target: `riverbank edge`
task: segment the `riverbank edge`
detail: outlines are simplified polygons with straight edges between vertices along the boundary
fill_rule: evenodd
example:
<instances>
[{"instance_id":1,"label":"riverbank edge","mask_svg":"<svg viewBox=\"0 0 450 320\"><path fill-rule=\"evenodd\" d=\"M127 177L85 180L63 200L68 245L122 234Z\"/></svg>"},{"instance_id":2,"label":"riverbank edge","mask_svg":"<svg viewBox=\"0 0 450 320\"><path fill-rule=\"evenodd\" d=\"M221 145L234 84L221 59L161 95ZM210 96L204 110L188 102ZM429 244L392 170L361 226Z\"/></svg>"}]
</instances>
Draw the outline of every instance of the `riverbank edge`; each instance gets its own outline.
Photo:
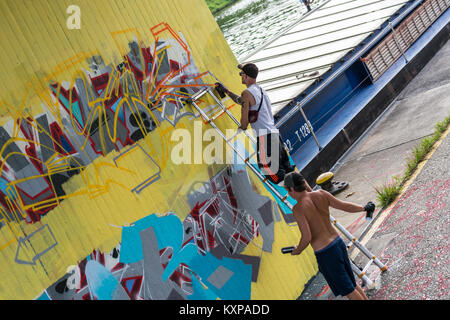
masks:
<instances>
[{"instance_id":1,"label":"riverbank edge","mask_svg":"<svg viewBox=\"0 0 450 320\"><path fill-rule=\"evenodd\" d=\"M216 15L225 9L229 7L239 1L240 0L231 0L222 6L214 10L210 8L211 13L215 16Z\"/></svg>"}]
</instances>

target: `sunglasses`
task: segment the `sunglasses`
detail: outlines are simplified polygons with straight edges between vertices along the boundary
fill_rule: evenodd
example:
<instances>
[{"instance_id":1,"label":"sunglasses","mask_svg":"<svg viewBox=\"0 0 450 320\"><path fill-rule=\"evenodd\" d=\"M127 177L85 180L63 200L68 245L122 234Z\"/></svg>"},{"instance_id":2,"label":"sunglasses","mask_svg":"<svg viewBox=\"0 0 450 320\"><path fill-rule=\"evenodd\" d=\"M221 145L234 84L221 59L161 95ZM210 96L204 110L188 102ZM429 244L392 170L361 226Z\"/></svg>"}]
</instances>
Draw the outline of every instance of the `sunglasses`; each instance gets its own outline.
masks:
<instances>
[{"instance_id":1,"label":"sunglasses","mask_svg":"<svg viewBox=\"0 0 450 320\"><path fill-rule=\"evenodd\" d=\"M241 76L246 74L242 71L240 72L239 73L240 77Z\"/></svg>"}]
</instances>

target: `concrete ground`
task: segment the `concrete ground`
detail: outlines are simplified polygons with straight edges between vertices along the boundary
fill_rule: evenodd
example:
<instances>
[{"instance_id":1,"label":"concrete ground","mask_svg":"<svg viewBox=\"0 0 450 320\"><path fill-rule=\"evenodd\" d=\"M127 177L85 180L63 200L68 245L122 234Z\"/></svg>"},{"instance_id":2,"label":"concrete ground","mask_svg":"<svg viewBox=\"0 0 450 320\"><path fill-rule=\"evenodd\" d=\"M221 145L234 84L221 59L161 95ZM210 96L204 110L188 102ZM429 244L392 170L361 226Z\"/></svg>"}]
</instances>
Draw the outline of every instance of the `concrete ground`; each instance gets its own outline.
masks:
<instances>
[{"instance_id":1,"label":"concrete ground","mask_svg":"<svg viewBox=\"0 0 450 320\"><path fill-rule=\"evenodd\" d=\"M379 220L375 233L369 237L366 246L386 264L388 270L381 274L378 268L371 268L370 277L375 283L375 289L366 292L370 298L383 300L406 299L446 300L450 299L450 257L449 253L450 245L450 196L449 192L450 184L450 136L447 129L447 135L416 177L398 200L390 209L383 213L384 218ZM362 260L362 256L358 255L355 260L357 264Z\"/></svg>"},{"instance_id":2,"label":"concrete ground","mask_svg":"<svg viewBox=\"0 0 450 320\"><path fill-rule=\"evenodd\" d=\"M388 271L380 274L378 267L370 267L368 271L369 276L376 284L376 288L367 291L368 297L376 299L450 299L449 278L449 228L450 198L447 191L450 184L449 161L450 139L448 134L417 175L394 204L383 210L377 206L372 222L365 221L365 213L351 214L332 209L331 213L342 225L362 242L389 267ZM450 66L448 59L450 52L450 42L447 42L380 117L338 162L332 170L335 175L334 181L349 181L349 187L337 195L338 198L363 205L369 201L377 203L375 188L392 181L394 176L402 176L413 148L420 143L423 138L433 134L436 123L450 115ZM334 297L320 273L309 284L299 299L343 299ZM368 260L355 249L350 256L362 268Z\"/></svg>"}]
</instances>

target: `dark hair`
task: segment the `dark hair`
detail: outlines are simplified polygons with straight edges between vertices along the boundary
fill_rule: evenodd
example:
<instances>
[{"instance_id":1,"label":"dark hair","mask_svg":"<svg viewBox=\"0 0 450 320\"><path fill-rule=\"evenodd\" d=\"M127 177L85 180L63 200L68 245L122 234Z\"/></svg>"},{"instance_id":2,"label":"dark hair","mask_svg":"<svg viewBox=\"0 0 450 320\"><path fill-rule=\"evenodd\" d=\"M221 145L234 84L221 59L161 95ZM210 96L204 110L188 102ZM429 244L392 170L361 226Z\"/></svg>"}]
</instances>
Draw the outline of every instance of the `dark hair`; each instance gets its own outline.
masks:
<instances>
[{"instance_id":1,"label":"dark hair","mask_svg":"<svg viewBox=\"0 0 450 320\"><path fill-rule=\"evenodd\" d=\"M238 67L240 69L248 76L256 79L257 76L259 71L256 65L252 63L248 63L244 64L239 64Z\"/></svg>"},{"instance_id":2,"label":"dark hair","mask_svg":"<svg viewBox=\"0 0 450 320\"><path fill-rule=\"evenodd\" d=\"M307 190L306 185L306 181L305 179L300 173L296 172L289 172L284 178L284 187L287 188L294 188L295 191L300 192Z\"/></svg>"}]
</instances>

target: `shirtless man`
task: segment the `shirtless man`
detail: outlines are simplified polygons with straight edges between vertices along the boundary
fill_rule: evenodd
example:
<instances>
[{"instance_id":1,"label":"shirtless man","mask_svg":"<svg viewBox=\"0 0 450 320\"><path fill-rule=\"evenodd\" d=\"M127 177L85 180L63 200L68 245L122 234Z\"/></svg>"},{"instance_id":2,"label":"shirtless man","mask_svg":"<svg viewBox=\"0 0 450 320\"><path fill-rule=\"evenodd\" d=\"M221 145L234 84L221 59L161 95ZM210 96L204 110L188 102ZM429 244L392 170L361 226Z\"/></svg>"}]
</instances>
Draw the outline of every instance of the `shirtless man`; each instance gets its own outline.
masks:
<instances>
[{"instance_id":1,"label":"shirtless man","mask_svg":"<svg viewBox=\"0 0 450 320\"><path fill-rule=\"evenodd\" d=\"M299 255L310 243L316 256L320 271L324 276L332 291L335 296L341 295L346 297L351 300L368 300L368 299L361 287L356 284L345 244L331 224L330 219L329 207L353 213L371 210L365 207L337 199L328 192L324 190L312 191L308 190L306 181L302 175L296 172L291 172L285 176L283 184L290 196L299 202L293 207L293 214L299 227L301 234L301 238L299 244L295 246L292 255Z\"/></svg>"}]
</instances>

